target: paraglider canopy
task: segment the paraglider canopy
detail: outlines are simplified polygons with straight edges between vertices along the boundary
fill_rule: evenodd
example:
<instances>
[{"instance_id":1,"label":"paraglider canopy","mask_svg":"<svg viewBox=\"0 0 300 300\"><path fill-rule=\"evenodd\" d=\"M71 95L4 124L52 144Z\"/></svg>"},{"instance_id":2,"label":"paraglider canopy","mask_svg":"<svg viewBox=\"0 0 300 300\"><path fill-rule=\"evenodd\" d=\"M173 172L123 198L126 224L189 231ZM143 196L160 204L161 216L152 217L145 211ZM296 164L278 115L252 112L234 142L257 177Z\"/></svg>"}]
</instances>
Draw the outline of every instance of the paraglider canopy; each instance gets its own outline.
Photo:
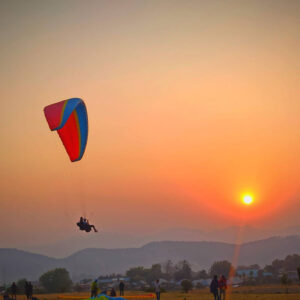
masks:
<instances>
[{"instance_id":1,"label":"paraglider canopy","mask_svg":"<svg viewBox=\"0 0 300 300\"><path fill-rule=\"evenodd\" d=\"M49 126L52 131L57 131L72 162L78 161L82 158L86 148L88 133L88 121L87 112L85 104L82 99L78 98L70 98L72 99L65 100L46 106L44 109L45 116Z\"/></svg>"}]
</instances>

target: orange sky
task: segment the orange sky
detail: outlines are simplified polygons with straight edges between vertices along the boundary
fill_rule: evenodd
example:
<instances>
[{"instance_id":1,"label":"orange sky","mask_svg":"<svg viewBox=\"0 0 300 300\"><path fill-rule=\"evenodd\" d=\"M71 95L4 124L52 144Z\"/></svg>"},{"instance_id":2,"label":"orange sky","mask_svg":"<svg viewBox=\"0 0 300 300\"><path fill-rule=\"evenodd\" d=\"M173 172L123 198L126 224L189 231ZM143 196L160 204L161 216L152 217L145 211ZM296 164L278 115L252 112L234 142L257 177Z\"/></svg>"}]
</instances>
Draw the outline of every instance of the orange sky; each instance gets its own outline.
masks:
<instances>
[{"instance_id":1,"label":"orange sky","mask_svg":"<svg viewBox=\"0 0 300 300\"><path fill-rule=\"evenodd\" d=\"M300 1L133 1L30 1L0 1L1 66L0 71L1 126L0 173L0 241L3 246L14 246L17 239L21 243L36 243L55 240L77 232L74 223L84 211L103 230L122 232L149 232L165 228L180 227L210 229L245 223L262 227L299 225L300 155L300 100L299 95ZM88 108L90 130L86 153L82 161L71 164L56 133L51 133L43 114L43 106L71 97L82 97ZM239 197L245 190L253 193L256 202L250 207L242 207Z\"/></svg>"}]
</instances>

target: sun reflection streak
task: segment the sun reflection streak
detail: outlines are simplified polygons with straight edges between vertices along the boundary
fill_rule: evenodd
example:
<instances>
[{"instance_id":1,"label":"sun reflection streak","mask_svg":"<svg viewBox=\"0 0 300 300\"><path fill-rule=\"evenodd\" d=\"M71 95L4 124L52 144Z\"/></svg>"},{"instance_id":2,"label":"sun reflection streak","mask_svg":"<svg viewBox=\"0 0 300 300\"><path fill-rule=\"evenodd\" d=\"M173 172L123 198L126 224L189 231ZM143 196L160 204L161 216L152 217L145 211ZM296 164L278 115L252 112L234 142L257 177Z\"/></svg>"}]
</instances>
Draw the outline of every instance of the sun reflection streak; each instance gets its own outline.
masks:
<instances>
[{"instance_id":1,"label":"sun reflection streak","mask_svg":"<svg viewBox=\"0 0 300 300\"><path fill-rule=\"evenodd\" d=\"M227 299L231 299L232 289L233 280L235 276L235 272L238 262L240 253L240 249L243 242L243 236L244 232L245 224L241 224L243 225L239 226L239 230L237 234L233 256L231 263L232 267L229 274L228 283Z\"/></svg>"}]
</instances>

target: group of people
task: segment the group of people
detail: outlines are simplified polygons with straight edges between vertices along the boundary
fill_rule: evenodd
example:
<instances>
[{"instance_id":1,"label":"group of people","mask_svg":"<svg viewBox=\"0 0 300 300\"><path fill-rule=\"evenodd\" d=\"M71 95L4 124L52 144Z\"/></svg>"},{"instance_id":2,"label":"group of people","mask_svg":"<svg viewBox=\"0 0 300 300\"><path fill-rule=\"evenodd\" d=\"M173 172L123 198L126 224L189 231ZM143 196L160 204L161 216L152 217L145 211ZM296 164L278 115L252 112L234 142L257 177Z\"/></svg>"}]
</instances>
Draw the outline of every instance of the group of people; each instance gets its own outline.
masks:
<instances>
[{"instance_id":1,"label":"group of people","mask_svg":"<svg viewBox=\"0 0 300 300\"><path fill-rule=\"evenodd\" d=\"M89 222L86 218L80 217L80 221L78 223L77 221L77 226L78 226L80 230L88 232L92 231L90 230L93 229L95 233L96 231L97 233L97 231L94 225L89 224Z\"/></svg>"},{"instance_id":2,"label":"group of people","mask_svg":"<svg viewBox=\"0 0 300 300\"><path fill-rule=\"evenodd\" d=\"M25 287L24 285L25 294L28 300L30 300L32 299L33 291L33 287L31 283L32 282L25 281ZM16 300L17 298L18 288L15 282L13 282L10 288L11 299ZM9 296L10 295L6 293L5 295L4 293L4 300L6 300L10 299Z\"/></svg>"},{"instance_id":3,"label":"group of people","mask_svg":"<svg viewBox=\"0 0 300 300\"><path fill-rule=\"evenodd\" d=\"M96 280L95 279L92 283L91 288L91 298L96 298L99 293L98 285L98 281ZM108 290L105 290L100 293L104 294L108 294L108 292L111 297L116 297L117 295L116 291L114 287L113 287ZM119 286L120 296L124 296L125 285L123 281L120 281Z\"/></svg>"},{"instance_id":4,"label":"group of people","mask_svg":"<svg viewBox=\"0 0 300 300\"><path fill-rule=\"evenodd\" d=\"M227 281L225 276L223 275L222 275L219 280L217 275L215 275L210 285L210 290L211 292L214 296L214 300L225 300L227 285ZM160 300L160 291L161 293L160 283L158 279L155 281L154 288L155 288L156 300Z\"/></svg>"},{"instance_id":5,"label":"group of people","mask_svg":"<svg viewBox=\"0 0 300 300\"><path fill-rule=\"evenodd\" d=\"M218 275L215 275L212 280L210 286L210 290L211 292L214 296L214 300L225 300L226 293L227 287L227 281L225 276L223 275L218 279ZM97 279L92 282L91 289L91 298L96 298L99 292ZM160 284L159 279L157 279L154 284L154 287L156 296L156 300L160 300L161 287ZM119 286L120 296L124 296L125 283L122 280L119 284ZM105 294L109 294L107 293L110 292L110 296L115 297L117 296L115 289L113 287L109 290L106 290L101 293Z\"/></svg>"},{"instance_id":6,"label":"group of people","mask_svg":"<svg viewBox=\"0 0 300 300\"><path fill-rule=\"evenodd\" d=\"M214 300L225 300L227 285L227 281L225 276L223 274L218 280L218 276L216 275L214 275L210 285L210 290L211 292L214 296Z\"/></svg>"}]
</instances>

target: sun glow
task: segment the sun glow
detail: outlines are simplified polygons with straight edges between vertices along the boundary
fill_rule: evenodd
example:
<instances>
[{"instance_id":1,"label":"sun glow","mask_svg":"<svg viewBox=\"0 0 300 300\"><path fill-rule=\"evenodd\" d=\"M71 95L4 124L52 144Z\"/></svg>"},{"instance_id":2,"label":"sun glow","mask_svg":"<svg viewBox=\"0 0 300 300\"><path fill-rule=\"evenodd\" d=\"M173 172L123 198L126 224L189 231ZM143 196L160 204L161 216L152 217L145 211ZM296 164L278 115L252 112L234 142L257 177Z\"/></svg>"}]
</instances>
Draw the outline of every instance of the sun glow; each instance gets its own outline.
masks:
<instances>
[{"instance_id":1,"label":"sun glow","mask_svg":"<svg viewBox=\"0 0 300 300\"><path fill-rule=\"evenodd\" d=\"M248 205L252 204L253 201L253 197L251 195L247 194L243 196L242 200L244 204Z\"/></svg>"}]
</instances>

